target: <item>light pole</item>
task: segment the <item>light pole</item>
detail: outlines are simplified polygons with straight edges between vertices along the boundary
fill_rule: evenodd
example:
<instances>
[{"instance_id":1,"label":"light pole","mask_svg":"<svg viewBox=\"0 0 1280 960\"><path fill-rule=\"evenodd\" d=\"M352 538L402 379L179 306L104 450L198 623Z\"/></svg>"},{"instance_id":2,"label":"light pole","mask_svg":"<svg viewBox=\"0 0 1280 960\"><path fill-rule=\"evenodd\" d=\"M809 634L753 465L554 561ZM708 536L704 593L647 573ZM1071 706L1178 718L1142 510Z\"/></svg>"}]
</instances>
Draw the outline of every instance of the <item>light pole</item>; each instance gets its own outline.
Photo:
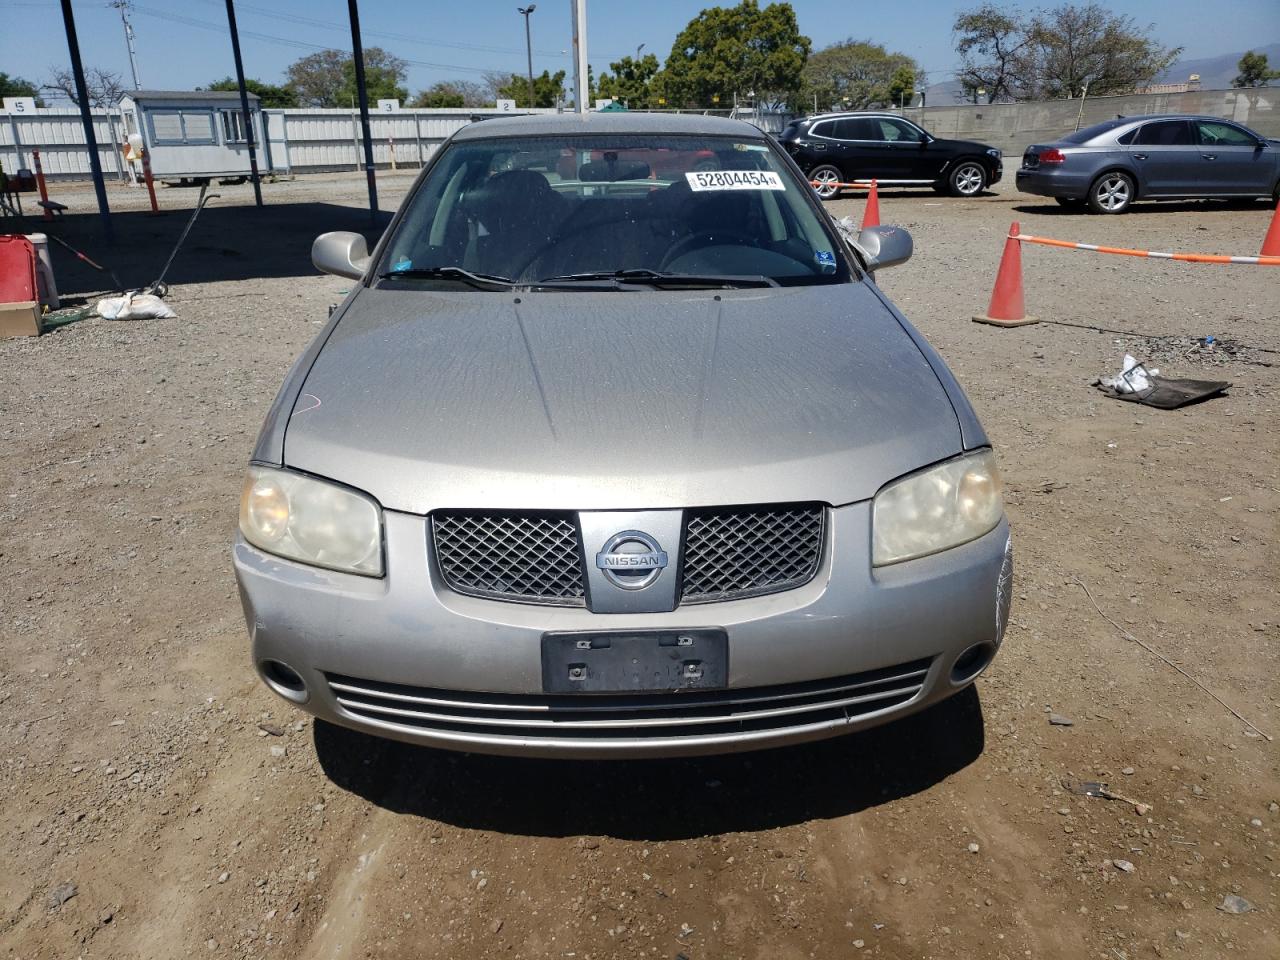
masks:
<instances>
[{"instance_id":1,"label":"light pole","mask_svg":"<svg viewBox=\"0 0 1280 960\"><path fill-rule=\"evenodd\" d=\"M530 15L536 10L536 4L531 4L527 7L518 9L518 13L525 18L528 76L530 102L530 108L536 107L536 103L532 64L530 22Z\"/></svg>"},{"instance_id":2,"label":"light pole","mask_svg":"<svg viewBox=\"0 0 1280 960\"><path fill-rule=\"evenodd\" d=\"M636 60L638 64L641 56L641 51L645 48L646 44L641 42L636 49Z\"/></svg>"}]
</instances>

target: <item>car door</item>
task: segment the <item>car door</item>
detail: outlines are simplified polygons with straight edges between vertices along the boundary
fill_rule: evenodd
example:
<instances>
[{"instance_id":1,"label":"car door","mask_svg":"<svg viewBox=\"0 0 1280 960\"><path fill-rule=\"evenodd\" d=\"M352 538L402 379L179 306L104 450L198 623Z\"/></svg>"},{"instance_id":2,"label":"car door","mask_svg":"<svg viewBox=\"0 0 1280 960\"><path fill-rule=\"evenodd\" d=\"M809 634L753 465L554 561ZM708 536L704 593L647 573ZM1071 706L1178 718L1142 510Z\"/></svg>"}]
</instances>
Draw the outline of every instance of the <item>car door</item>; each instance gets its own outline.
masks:
<instances>
[{"instance_id":1,"label":"car door","mask_svg":"<svg viewBox=\"0 0 1280 960\"><path fill-rule=\"evenodd\" d=\"M1249 131L1225 121L1195 120L1192 124L1199 147L1201 162L1201 182L1215 194L1226 195L1261 196L1269 195L1272 191L1276 165L1273 152L1261 144L1258 138Z\"/></svg>"},{"instance_id":2,"label":"car door","mask_svg":"<svg viewBox=\"0 0 1280 960\"><path fill-rule=\"evenodd\" d=\"M842 165L849 180L863 181L888 178L890 167L888 161L888 143L884 140L874 119L866 117L844 117L835 121L836 135L840 138L842 155L845 159Z\"/></svg>"},{"instance_id":3,"label":"car door","mask_svg":"<svg viewBox=\"0 0 1280 960\"><path fill-rule=\"evenodd\" d=\"M884 144L885 161L883 179L890 180L935 180L938 175L938 169L929 169L932 165L940 168L941 163L927 151L928 136L916 126L902 119L891 117L878 117L870 120Z\"/></svg>"},{"instance_id":4,"label":"car door","mask_svg":"<svg viewBox=\"0 0 1280 960\"><path fill-rule=\"evenodd\" d=\"M1139 178L1139 193L1144 196L1195 196L1206 189L1200 180L1203 171L1200 149L1195 141L1190 121L1181 119L1152 121L1139 128L1127 149Z\"/></svg>"}]
</instances>

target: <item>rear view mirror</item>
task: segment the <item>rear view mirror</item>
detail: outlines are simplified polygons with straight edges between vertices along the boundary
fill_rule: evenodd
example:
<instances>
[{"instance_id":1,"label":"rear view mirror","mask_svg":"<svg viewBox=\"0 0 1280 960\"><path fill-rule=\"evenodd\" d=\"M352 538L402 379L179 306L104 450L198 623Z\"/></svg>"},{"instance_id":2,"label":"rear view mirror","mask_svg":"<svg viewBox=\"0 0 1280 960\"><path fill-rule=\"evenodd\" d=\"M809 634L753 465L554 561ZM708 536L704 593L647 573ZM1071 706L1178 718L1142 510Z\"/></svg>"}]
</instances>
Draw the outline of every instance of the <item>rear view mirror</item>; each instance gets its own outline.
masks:
<instances>
[{"instance_id":1,"label":"rear view mirror","mask_svg":"<svg viewBox=\"0 0 1280 960\"><path fill-rule=\"evenodd\" d=\"M851 241L865 260L868 272L874 272L879 269L904 263L913 255L913 241L908 231L900 227L892 226L875 226L862 229Z\"/></svg>"},{"instance_id":2,"label":"rear view mirror","mask_svg":"<svg viewBox=\"0 0 1280 960\"><path fill-rule=\"evenodd\" d=\"M314 266L322 272L357 280L362 278L369 265L369 256L366 241L361 234L350 232L330 232L321 235L314 240L312 250L312 261Z\"/></svg>"}]
</instances>

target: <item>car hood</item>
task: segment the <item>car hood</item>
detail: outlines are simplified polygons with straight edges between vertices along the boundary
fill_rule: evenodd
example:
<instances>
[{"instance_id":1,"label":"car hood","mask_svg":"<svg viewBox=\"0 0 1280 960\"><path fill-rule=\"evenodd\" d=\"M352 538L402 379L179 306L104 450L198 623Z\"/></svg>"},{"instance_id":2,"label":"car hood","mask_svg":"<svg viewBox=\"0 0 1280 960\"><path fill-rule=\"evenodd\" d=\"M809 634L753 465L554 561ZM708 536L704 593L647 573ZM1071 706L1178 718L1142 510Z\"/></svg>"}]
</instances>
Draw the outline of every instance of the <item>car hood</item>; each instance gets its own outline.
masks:
<instances>
[{"instance_id":1,"label":"car hood","mask_svg":"<svg viewBox=\"0 0 1280 960\"><path fill-rule=\"evenodd\" d=\"M930 145L936 149L940 148L956 154L965 153L980 155L986 155L986 151L994 148L989 144L973 141L942 139L937 139Z\"/></svg>"},{"instance_id":2,"label":"car hood","mask_svg":"<svg viewBox=\"0 0 1280 960\"><path fill-rule=\"evenodd\" d=\"M958 418L935 373L902 326L869 285L856 283L813 287L706 292L616 292L450 293L370 288L355 295L306 377L285 431L284 463L365 490L391 509L423 514L442 507L518 507L548 509L628 509L790 501L850 502L870 498L886 481L962 450Z\"/></svg>"}]
</instances>

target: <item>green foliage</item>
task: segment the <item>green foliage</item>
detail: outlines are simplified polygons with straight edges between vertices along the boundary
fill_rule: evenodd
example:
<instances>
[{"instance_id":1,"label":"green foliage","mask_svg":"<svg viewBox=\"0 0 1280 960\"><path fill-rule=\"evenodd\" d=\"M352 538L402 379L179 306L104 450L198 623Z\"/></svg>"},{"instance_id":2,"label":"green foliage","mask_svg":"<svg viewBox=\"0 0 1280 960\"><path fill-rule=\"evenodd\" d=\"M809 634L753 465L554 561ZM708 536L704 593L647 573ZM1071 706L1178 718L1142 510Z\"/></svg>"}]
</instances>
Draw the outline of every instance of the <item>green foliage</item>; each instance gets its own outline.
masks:
<instances>
[{"instance_id":1,"label":"green foliage","mask_svg":"<svg viewBox=\"0 0 1280 960\"><path fill-rule=\"evenodd\" d=\"M1232 86L1236 88L1249 88L1267 86L1270 80L1280 79L1280 71L1270 70L1268 62L1268 56L1250 51L1244 54L1238 63L1237 67L1240 72L1232 82Z\"/></svg>"},{"instance_id":2,"label":"green foliage","mask_svg":"<svg viewBox=\"0 0 1280 960\"><path fill-rule=\"evenodd\" d=\"M422 108L459 108L493 106L494 98L486 87L480 84L467 81L440 81L419 93L407 106Z\"/></svg>"},{"instance_id":3,"label":"green foliage","mask_svg":"<svg viewBox=\"0 0 1280 960\"><path fill-rule=\"evenodd\" d=\"M559 70L554 75L544 70L542 74L534 76L534 98L531 104L528 78L519 74L501 75L488 75L486 78L498 98L514 100L518 108L540 107L545 108L554 107L564 96L565 70Z\"/></svg>"},{"instance_id":4,"label":"green foliage","mask_svg":"<svg viewBox=\"0 0 1280 960\"><path fill-rule=\"evenodd\" d=\"M1114 15L1095 2L1080 6L1067 4L1037 15L1031 20L1028 31L1034 58L1037 93L1040 99L1078 97L1087 82L1090 95L1099 96L1129 93L1147 83L1176 59L1183 48L1162 48L1149 35L1151 27L1139 28L1131 17Z\"/></svg>"},{"instance_id":5,"label":"green foliage","mask_svg":"<svg viewBox=\"0 0 1280 960\"><path fill-rule=\"evenodd\" d=\"M43 107L44 103L35 84L18 76L0 72L0 96L7 97L35 97L37 107Z\"/></svg>"},{"instance_id":6,"label":"green foliage","mask_svg":"<svg viewBox=\"0 0 1280 960\"><path fill-rule=\"evenodd\" d=\"M914 60L905 54L888 52L884 46L868 41L856 41L851 38L820 50L809 58L803 72L805 88L800 100L811 107L816 97L818 110L835 109L857 110L895 104L904 93L909 97L913 93L919 70Z\"/></svg>"},{"instance_id":7,"label":"green foliage","mask_svg":"<svg viewBox=\"0 0 1280 960\"><path fill-rule=\"evenodd\" d=\"M1171 64L1181 52L1181 48L1163 48L1150 35L1152 27L1139 27L1132 17L1117 15L1097 3L1069 4L1023 16L1014 8L1005 8L989 2L958 15L953 27L963 65L957 76L970 93L985 88L988 101L999 99L1054 99L1079 96L1087 83L1090 95L1126 94L1145 84Z\"/></svg>"},{"instance_id":8,"label":"green foliage","mask_svg":"<svg viewBox=\"0 0 1280 960\"><path fill-rule=\"evenodd\" d=\"M596 96L622 101L632 108L654 106L650 88L653 78L659 73L659 60L655 55L649 54L638 60L628 56L610 64L611 73L602 74L596 86Z\"/></svg>"},{"instance_id":9,"label":"green foliage","mask_svg":"<svg viewBox=\"0 0 1280 960\"><path fill-rule=\"evenodd\" d=\"M247 91L259 96L261 108L293 108L299 105L297 93L288 87L268 84L256 79L246 78L245 83ZM214 91L238 91L239 87L235 79L229 76L208 85L207 90Z\"/></svg>"},{"instance_id":10,"label":"green foliage","mask_svg":"<svg viewBox=\"0 0 1280 960\"><path fill-rule=\"evenodd\" d=\"M350 53L330 48L301 58L287 67L287 87L295 93L301 105L315 107L350 107L357 102L354 61ZM402 85L407 76L407 63L379 47L368 47L363 50L368 98L371 103L379 99L408 100L408 89Z\"/></svg>"},{"instance_id":11,"label":"green foliage","mask_svg":"<svg viewBox=\"0 0 1280 960\"><path fill-rule=\"evenodd\" d=\"M759 103L776 103L794 95L802 86L801 74L811 47L809 38L800 34L794 10L789 3L773 3L762 9L756 0L745 0L735 7L713 7L702 10L677 36L656 87L651 83L650 95L665 97L669 106L729 106L736 96L755 99Z\"/></svg>"}]
</instances>

